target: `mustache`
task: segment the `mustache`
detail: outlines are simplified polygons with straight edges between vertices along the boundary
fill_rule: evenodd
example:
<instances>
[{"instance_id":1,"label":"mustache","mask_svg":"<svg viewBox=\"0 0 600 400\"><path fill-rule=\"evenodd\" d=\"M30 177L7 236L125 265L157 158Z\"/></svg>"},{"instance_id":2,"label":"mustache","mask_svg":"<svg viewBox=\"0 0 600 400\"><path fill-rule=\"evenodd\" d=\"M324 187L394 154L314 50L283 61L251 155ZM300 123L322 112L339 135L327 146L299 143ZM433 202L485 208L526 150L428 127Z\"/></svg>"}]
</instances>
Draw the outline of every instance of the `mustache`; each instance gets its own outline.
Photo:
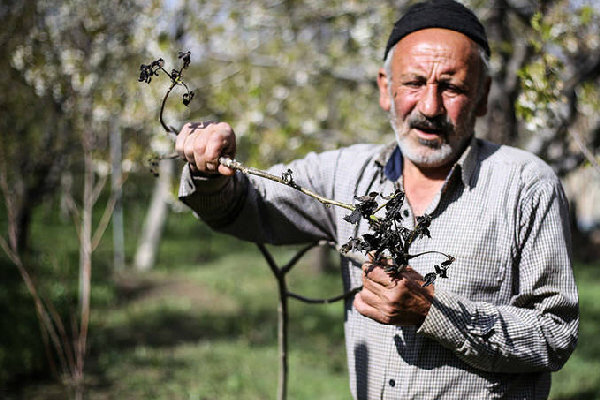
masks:
<instances>
[{"instance_id":1,"label":"mustache","mask_svg":"<svg viewBox=\"0 0 600 400\"><path fill-rule=\"evenodd\" d=\"M432 118L417 112L410 115L408 122L411 129L432 130L440 131L440 133L446 136L453 134L455 131L455 127L448 117L444 115L437 116Z\"/></svg>"}]
</instances>

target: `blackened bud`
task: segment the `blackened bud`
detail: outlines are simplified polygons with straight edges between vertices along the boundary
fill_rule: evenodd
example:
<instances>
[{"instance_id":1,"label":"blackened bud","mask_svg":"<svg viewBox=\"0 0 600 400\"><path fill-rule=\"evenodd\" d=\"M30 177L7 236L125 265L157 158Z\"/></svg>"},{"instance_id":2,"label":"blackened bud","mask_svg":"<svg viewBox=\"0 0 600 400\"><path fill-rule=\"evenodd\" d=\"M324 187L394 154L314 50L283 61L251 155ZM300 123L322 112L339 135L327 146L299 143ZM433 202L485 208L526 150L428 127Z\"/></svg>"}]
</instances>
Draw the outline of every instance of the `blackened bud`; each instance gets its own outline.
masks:
<instances>
[{"instance_id":1,"label":"blackened bud","mask_svg":"<svg viewBox=\"0 0 600 400\"><path fill-rule=\"evenodd\" d=\"M145 66L143 63L140 67L140 75L138 79L138 82L144 82L147 78L146 72L145 70Z\"/></svg>"},{"instance_id":2,"label":"blackened bud","mask_svg":"<svg viewBox=\"0 0 600 400\"><path fill-rule=\"evenodd\" d=\"M194 92L192 91L190 91L183 94L183 104L186 106L188 106L194 96Z\"/></svg>"},{"instance_id":3,"label":"blackened bud","mask_svg":"<svg viewBox=\"0 0 600 400\"><path fill-rule=\"evenodd\" d=\"M424 284L421 286L426 287L432 285L435 281L437 276L436 273L430 272L431 273L427 273L424 278Z\"/></svg>"},{"instance_id":4,"label":"blackened bud","mask_svg":"<svg viewBox=\"0 0 600 400\"><path fill-rule=\"evenodd\" d=\"M448 278L447 271L447 265L446 267L438 265L434 265L435 273L439 275L442 278Z\"/></svg>"},{"instance_id":5,"label":"blackened bud","mask_svg":"<svg viewBox=\"0 0 600 400\"><path fill-rule=\"evenodd\" d=\"M179 54L178 58L183 60L183 68L185 69L189 67L190 63L190 51L186 51L188 52L179 52Z\"/></svg>"},{"instance_id":6,"label":"blackened bud","mask_svg":"<svg viewBox=\"0 0 600 400\"><path fill-rule=\"evenodd\" d=\"M153 74L152 69L153 68L149 65L141 64L140 69L140 75L138 79L139 82L145 82L149 84L151 82L151 78Z\"/></svg>"},{"instance_id":7,"label":"blackened bud","mask_svg":"<svg viewBox=\"0 0 600 400\"><path fill-rule=\"evenodd\" d=\"M293 182L293 172L291 169L287 169L289 170L283 172L282 175L282 179L284 183L289 184Z\"/></svg>"},{"instance_id":8,"label":"blackened bud","mask_svg":"<svg viewBox=\"0 0 600 400\"><path fill-rule=\"evenodd\" d=\"M441 264L441 266L446 267L450 265L456 260L455 257L451 256L448 256L448 259L443 261Z\"/></svg>"},{"instance_id":9,"label":"blackened bud","mask_svg":"<svg viewBox=\"0 0 600 400\"><path fill-rule=\"evenodd\" d=\"M170 76L173 83L178 83L180 76L181 76L179 71L176 69L172 69Z\"/></svg>"},{"instance_id":10,"label":"blackened bud","mask_svg":"<svg viewBox=\"0 0 600 400\"><path fill-rule=\"evenodd\" d=\"M427 214L422 215L424 216L417 217L417 225L415 229L415 230L418 234L419 238L426 236L430 238L431 238L431 235L429 229L428 229L431 223L431 217Z\"/></svg>"}]
</instances>

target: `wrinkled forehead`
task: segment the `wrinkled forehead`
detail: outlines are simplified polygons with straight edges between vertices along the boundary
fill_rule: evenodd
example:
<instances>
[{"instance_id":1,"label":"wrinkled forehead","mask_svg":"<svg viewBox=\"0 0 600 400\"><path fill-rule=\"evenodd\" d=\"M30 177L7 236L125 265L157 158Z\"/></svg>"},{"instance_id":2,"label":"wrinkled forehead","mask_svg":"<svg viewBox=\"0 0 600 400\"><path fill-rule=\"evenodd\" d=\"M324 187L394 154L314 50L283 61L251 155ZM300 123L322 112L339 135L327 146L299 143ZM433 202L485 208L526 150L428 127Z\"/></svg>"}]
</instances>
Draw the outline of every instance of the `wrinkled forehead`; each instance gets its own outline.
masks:
<instances>
[{"instance_id":1,"label":"wrinkled forehead","mask_svg":"<svg viewBox=\"0 0 600 400\"><path fill-rule=\"evenodd\" d=\"M443 65L450 69L458 69L465 73L470 73L478 70L479 66L479 52L477 44L469 38L463 34L455 31L437 28L431 28L414 32L408 35L398 42L394 51L394 57L392 61L392 69L396 71L397 69L417 68L423 64L434 63Z\"/></svg>"}]
</instances>

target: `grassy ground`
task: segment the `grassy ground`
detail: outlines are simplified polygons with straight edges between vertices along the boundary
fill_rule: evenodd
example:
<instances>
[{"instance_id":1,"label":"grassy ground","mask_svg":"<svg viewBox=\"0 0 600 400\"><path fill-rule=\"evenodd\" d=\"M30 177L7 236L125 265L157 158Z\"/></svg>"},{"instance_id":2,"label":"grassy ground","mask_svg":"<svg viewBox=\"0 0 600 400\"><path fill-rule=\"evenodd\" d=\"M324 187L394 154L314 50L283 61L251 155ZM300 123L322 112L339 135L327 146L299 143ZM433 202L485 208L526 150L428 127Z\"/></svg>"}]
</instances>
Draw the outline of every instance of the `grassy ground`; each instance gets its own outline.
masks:
<instances>
[{"instance_id":1,"label":"grassy ground","mask_svg":"<svg viewBox=\"0 0 600 400\"><path fill-rule=\"evenodd\" d=\"M277 388L277 300L275 280L255 246L234 241L223 236L210 234L206 228L191 221L189 214L173 214L170 219L161 248L159 264L151 273L139 274L130 272L117 275L113 284L103 279L108 276L109 240L99 248L95 273L97 278L90 334L90 351L87 363L87 399L274 399ZM291 301L289 399L349 399L342 324L342 305L308 305ZM578 265L576 270L581 298L581 322L579 347L564 369L553 375L552 399L600 399L600 345L596 339L600 331L600 279L596 273L597 265ZM341 282L337 272L323 274L310 269L307 258L290 274L289 283L294 291L310 296L325 297L341 293ZM8 392L0 391L0 396L9 399L65 399L68 395L65 389L49 381L35 380ZM277 259L283 261L290 257L294 249L277 249ZM60 263L76 257L76 249L67 248L69 255L57 256ZM61 237L59 230L48 236L47 246L54 246L51 237Z\"/></svg>"},{"instance_id":2,"label":"grassy ground","mask_svg":"<svg viewBox=\"0 0 600 400\"><path fill-rule=\"evenodd\" d=\"M103 372L107 386L99 385L91 397L173 399L273 399L277 388L276 289L269 271L257 252L253 253L234 253L185 271L159 271L144 277L145 281L135 277L123 278L127 300L120 307L99 312L94 322L96 339L101 338L107 343L96 342L96 348L112 349L99 355L96 369ZM341 306L313 307L294 304L291 310L291 361L290 398L338 398L347 391L347 387L342 333ZM331 276L324 277L301 273L291 282L295 287L306 288L321 280L318 287L337 292L339 278Z\"/></svg>"},{"instance_id":3,"label":"grassy ground","mask_svg":"<svg viewBox=\"0 0 600 400\"><path fill-rule=\"evenodd\" d=\"M277 340L277 288L271 272L255 246L210 233L197 223L190 224L190 215L174 215L170 219L160 253L159 264L152 272L141 274L130 272L118 274L113 289L104 282L97 283L90 332L90 351L86 366L87 399L274 399L277 391L278 363ZM290 306L290 370L289 399L344 399L349 397L343 338L343 308L341 303L329 305L308 305L292 300ZM287 276L291 290L313 297L327 297L341 293L341 280L338 272L318 273L307 265L308 256ZM1 393L9 399L65 399L69 392L54 383L37 381L23 384L19 390ZM272 249L282 264L295 252L295 249ZM97 265L97 275L106 276L105 266L100 261ZM109 249L100 247L100 256Z\"/></svg>"},{"instance_id":4,"label":"grassy ground","mask_svg":"<svg viewBox=\"0 0 600 400\"><path fill-rule=\"evenodd\" d=\"M563 369L553 375L553 384L550 398L579 400L590 399L600 399L600 343L598 339L600 335L600 277L598 273L598 265L585 265L577 264L575 270L580 300L580 319L578 347Z\"/></svg>"}]
</instances>

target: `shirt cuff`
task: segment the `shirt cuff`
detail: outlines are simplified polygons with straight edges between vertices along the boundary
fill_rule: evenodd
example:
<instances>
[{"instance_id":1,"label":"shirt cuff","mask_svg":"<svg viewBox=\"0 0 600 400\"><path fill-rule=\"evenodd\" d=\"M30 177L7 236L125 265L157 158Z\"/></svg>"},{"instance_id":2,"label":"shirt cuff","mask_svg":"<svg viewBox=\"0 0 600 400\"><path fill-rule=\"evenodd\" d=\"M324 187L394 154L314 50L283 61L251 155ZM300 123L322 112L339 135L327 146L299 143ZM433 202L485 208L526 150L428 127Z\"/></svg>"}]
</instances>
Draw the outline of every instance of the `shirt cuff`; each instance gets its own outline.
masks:
<instances>
[{"instance_id":1,"label":"shirt cuff","mask_svg":"<svg viewBox=\"0 0 600 400\"><path fill-rule=\"evenodd\" d=\"M458 348L464 345L465 339L477 337L484 338L488 337L494 333L494 327L497 318L496 314L490 310L480 309L481 304L473 302L451 292L445 291L440 289L436 289L434 298L430 309L424 321L417 332L437 341L446 347L451 348Z\"/></svg>"},{"instance_id":2,"label":"shirt cuff","mask_svg":"<svg viewBox=\"0 0 600 400\"><path fill-rule=\"evenodd\" d=\"M221 191L232 178L228 176L220 175L195 175L191 173L189 163L187 163L183 168L178 196L181 198L185 198L194 194L205 195L213 195Z\"/></svg>"},{"instance_id":3,"label":"shirt cuff","mask_svg":"<svg viewBox=\"0 0 600 400\"><path fill-rule=\"evenodd\" d=\"M247 185L242 173L238 172L232 177L220 175L201 176L192 174L187 163L182 173L178 196L180 200L194 211L195 215L214 228L218 228L228 225L237 216L243 205L245 200L245 193Z\"/></svg>"}]
</instances>

